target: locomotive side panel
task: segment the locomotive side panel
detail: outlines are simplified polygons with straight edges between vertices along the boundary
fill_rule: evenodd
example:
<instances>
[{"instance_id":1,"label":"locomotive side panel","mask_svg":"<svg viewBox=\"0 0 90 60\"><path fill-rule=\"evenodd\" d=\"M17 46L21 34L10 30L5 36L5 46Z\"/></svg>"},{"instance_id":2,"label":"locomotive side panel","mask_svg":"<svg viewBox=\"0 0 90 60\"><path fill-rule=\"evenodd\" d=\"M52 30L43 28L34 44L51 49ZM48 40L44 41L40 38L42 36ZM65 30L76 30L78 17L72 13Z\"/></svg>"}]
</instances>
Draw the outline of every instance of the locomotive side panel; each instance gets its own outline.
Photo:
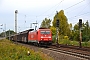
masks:
<instances>
[{"instance_id":1,"label":"locomotive side panel","mask_svg":"<svg viewBox=\"0 0 90 60\"><path fill-rule=\"evenodd\" d=\"M28 42L38 42L38 38L37 31L31 31L33 32L29 32L28 37Z\"/></svg>"}]
</instances>

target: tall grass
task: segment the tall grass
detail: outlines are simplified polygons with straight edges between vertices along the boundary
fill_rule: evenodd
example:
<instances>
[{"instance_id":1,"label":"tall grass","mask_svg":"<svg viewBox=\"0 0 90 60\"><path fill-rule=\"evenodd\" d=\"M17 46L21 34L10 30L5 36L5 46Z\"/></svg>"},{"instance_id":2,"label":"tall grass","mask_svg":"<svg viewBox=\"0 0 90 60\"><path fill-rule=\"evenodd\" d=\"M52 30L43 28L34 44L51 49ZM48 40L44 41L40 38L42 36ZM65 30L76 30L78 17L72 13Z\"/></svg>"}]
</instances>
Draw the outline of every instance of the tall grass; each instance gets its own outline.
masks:
<instances>
[{"instance_id":1,"label":"tall grass","mask_svg":"<svg viewBox=\"0 0 90 60\"><path fill-rule=\"evenodd\" d=\"M52 60L52 58L47 56L47 55L37 52L36 52L33 50L29 48L27 48L24 46L15 44L11 41L7 40L0 40L0 60L48 60L48 59ZM30 55L27 54L27 51L30 51ZM48 58L45 58L46 57Z\"/></svg>"}]
</instances>

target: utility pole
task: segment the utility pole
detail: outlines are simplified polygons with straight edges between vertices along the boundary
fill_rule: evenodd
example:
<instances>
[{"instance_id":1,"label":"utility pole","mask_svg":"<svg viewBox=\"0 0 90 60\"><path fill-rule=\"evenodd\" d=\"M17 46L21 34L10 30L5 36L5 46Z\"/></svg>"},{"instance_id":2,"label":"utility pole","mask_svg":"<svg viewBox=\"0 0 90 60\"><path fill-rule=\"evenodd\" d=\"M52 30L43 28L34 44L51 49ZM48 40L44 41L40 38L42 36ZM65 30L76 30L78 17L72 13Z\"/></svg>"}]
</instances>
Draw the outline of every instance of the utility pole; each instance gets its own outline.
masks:
<instances>
[{"instance_id":1,"label":"utility pole","mask_svg":"<svg viewBox=\"0 0 90 60\"><path fill-rule=\"evenodd\" d=\"M5 39L6 37L6 23L5 25Z\"/></svg>"},{"instance_id":2,"label":"utility pole","mask_svg":"<svg viewBox=\"0 0 90 60\"><path fill-rule=\"evenodd\" d=\"M10 39L10 28L9 30L9 41Z\"/></svg>"},{"instance_id":3,"label":"utility pole","mask_svg":"<svg viewBox=\"0 0 90 60\"><path fill-rule=\"evenodd\" d=\"M3 26L3 24L0 25L1 26ZM0 29L4 29L2 28L0 28Z\"/></svg>"},{"instance_id":4,"label":"utility pole","mask_svg":"<svg viewBox=\"0 0 90 60\"><path fill-rule=\"evenodd\" d=\"M35 25L35 30L36 30L38 22L37 24L37 20L36 23L31 23Z\"/></svg>"},{"instance_id":5,"label":"utility pole","mask_svg":"<svg viewBox=\"0 0 90 60\"><path fill-rule=\"evenodd\" d=\"M17 34L17 16L18 10L15 10L15 31Z\"/></svg>"},{"instance_id":6,"label":"utility pole","mask_svg":"<svg viewBox=\"0 0 90 60\"><path fill-rule=\"evenodd\" d=\"M25 16L25 25L26 23L26 14ZM26 24L25 27L23 28L26 28Z\"/></svg>"}]
</instances>

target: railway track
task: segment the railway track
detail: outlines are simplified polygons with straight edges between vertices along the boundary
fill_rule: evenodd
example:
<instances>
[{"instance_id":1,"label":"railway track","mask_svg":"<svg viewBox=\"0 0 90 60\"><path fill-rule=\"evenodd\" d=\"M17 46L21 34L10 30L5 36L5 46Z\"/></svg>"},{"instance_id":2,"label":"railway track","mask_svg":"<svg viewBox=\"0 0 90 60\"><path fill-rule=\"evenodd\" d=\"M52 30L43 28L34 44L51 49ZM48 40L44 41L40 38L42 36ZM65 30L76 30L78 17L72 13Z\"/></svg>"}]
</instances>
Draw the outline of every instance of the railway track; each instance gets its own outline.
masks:
<instances>
[{"instance_id":1,"label":"railway track","mask_svg":"<svg viewBox=\"0 0 90 60\"><path fill-rule=\"evenodd\" d=\"M89 60L90 60L90 49L88 48L82 48L84 49L76 47L72 46L74 47L69 46L71 47L68 46L64 47L66 46L57 45L59 46L53 45L51 47L50 45L48 49L51 50L58 52L59 52L67 54L78 57L83 58Z\"/></svg>"},{"instance_id":2,"label":"railway track","mask_svg":"<svg viewBox=\"0 0 90 60\"><path fill-rule=\"evenodd\" d=\"M59 46L55 45L51 45L53 46L50 46L46 48L47 47L42 47L44 49L48 50L62 53L74 56L78 57L84 60L90 60L90 50L87 48L83 48L85 49L81 50L82 48L75 47L69 46L57 45ZM33 44L22 44L29 47L29 46ZM38 50L36 49L41 47L37 47L36 47L35 45L36 50ZM21 44L23 43L19 43L17 44Z\"/></svg>"}]
</instances>

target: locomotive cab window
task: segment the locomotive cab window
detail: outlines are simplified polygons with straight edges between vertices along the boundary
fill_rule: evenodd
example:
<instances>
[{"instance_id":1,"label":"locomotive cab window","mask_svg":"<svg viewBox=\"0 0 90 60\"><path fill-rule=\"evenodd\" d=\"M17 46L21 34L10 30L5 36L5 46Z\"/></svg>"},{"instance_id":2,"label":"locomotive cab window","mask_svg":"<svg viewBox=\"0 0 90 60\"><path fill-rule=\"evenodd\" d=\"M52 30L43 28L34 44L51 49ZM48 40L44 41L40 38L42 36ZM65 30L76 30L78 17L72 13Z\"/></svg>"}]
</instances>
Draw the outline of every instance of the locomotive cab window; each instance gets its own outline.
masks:
<instances>
[{"instance_id":1,"label":"locomotive cab window","mask_svg":"<svg viewBox=\"0 0 90 60\"><path fill-rule=\"evenodd\" d=\"M50 34L50 31L40 31L41 34Z\"/></svg>"}]
</instances>

